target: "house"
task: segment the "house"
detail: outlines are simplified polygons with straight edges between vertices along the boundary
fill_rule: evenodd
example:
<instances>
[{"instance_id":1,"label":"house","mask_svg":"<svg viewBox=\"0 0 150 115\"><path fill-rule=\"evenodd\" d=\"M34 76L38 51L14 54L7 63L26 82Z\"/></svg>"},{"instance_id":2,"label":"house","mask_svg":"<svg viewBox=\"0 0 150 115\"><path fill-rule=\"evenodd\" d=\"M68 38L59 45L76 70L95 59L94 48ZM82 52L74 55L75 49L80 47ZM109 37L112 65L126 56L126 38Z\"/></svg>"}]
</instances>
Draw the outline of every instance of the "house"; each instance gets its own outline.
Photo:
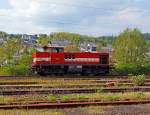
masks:
<instances>
[{"instance_id":1,"label":"house","mask_svg":"<svg viewBox=\"0 0 150 115\"><path fill-rule=\"evenodd\" d=\"M96 51L96 44L91 42L89 43L83 42L85 43L81 43L80 46L80 50L84 52L92 52Z\"/></svg>"},{"instance_id":2,"label":"house","mask_svg":"<svg viewBox=\"0 0 150 115\"><path fill-rule=\"evenodd\" d=\"M112 54L113 50L112 45L111 44L107 44L106 46L101 48L101 52L106 52L110 54Z\"/></svg>"},{"instance_id":3,"label":"house","mask_svg":"<svg viewBox=\"0 0 150 115\"><path fill-rule=\"evenodd\" d=\"M57 41L50 41L48 45L55 46L65 46L63 47L70 45L72 43L70 41L66 40L61 40Z\"/></svg>"},{"instance_id":4,"label":"house","mask_svg":"<svg viewBox=\"0 0 150 115\"><path fill-rule=\"evenodd\" d=\"M21 37L23 43L25 44L29 44L33 45L37 43L37 37L38 39L37 35L31 35L23 34Z\"/></svg>"},{"instance_id":5,"label":"house","mask_svg":"<svg viewBox=\"0 0 150 115\"><path fill-rule=\"evenodd\" d=\"M0 38L0 44L1 46L4 42L4 39L2 38Z\"/></svg>"}]
</instances>

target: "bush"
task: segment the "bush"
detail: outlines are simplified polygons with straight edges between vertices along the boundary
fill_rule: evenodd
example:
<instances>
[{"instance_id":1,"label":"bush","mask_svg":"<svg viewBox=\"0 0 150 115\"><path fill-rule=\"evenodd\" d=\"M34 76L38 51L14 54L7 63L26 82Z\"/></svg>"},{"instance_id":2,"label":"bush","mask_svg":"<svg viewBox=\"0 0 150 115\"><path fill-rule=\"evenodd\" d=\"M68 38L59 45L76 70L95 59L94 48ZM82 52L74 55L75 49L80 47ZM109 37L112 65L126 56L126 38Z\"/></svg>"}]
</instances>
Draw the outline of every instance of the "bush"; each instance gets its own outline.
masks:
<instances>
[{"instance_id":1,"label":"bush","mask_svg":"<svg viewBox=\"0 0 150 115\"><path fill-rule=\"evenodd\" d=\"M125 75L132 74L134 73L135 75L137 66L131 64L127 64L125 65L117 65L114 71L119 74Z\"/></svg>"},{"instance_id":2,"label":"bush","mask_svg":"<svg viewBox=\"0 0 150 115\"><path fill-rule=\"evenodd\" d=\"M9 75L12 76L10 75L15 76L25 76L29 75L30 71L29 67L25 65L21 64L23 65L6 66L0 68L0 75Z\"/></svg>"},{"instance_id":3,"label":"bush","mask_svg":"<svg viewBox=\"0 0 150 115\"><path fill-rule=\"evenodd\" d=\"M104 98L105 101L118 101L120 99L119 95L106 95Z\"/></svg>"},{"instance_id":4,"label":"bush","mask_svg":"<svg viewBox=\"0 0 150 115\"><path fill-rule=\"evenodd\" d=\"M25 76L29 75L29 67L25 65L18 65L14 66L11 66L11 69L10 70L12 75L17 76Z\"/></svg>"},{"instance_id":5,"label":"bush","mask_svg":"<svg viewBox=\"0 0 150 115\"><path fill-rule=\"evenodd\" d=\"M11 68L6 66L4 67L0 67L0 75L6 76L10 76L11 74L10 69Z\"/></svg>"},{"instance_id":6,"label":"bush","mask_svg":"<svg viewBox=\"0 0 150 115\"><path fill-rule=\"evenodd\" d=\"M123 65L117 65L113 71L113 73L117 74L126 75L132 74L135 75L147 74L148 76L150 73L150 67L147 63L147 65L140 66L142 65L127 64Z\"/></svg>"},{"instance_id":7,"label":"bush","mask_svg":"<svg viewBox=\"0 0 150 115\"><path fill-rule=\"evenodd\" d=\"M132 81L135 85L140 86L144 85L145 80L145 76L143 75L139 75L135 76L132 76L131 79Z\"/></svg>"},{"instance_id":8,"label":"bush","mask_svg":"<svg viewBox=\"0 0 150 115\"><path fill-rule=\"evenodd\" d=\"M80 100L89 98L85 95L77 94L76 96L76 100L80 101Z\"/></svg>"},{"instance_id":9,"label":"bush","mask_svg":"<svg viewBox=\"0 0 150 115\"><path fill-rule=\"evenodd\" d=\"M51 102L56 102L57 101L57 97L53 95L49 95L48 98Z\"/></svg>"},{"instance_id":10,"label":"bush","mask_svg":"<svg viewBox=\"0 0 150 115\"><path fill-rule=\"evenodd\" d=\"M63 95L62 97L61 95L61 100L62 102L66 102L70 100L72 98L68 95L67 97L67 95Z\"/></svg>"}]
</instances>

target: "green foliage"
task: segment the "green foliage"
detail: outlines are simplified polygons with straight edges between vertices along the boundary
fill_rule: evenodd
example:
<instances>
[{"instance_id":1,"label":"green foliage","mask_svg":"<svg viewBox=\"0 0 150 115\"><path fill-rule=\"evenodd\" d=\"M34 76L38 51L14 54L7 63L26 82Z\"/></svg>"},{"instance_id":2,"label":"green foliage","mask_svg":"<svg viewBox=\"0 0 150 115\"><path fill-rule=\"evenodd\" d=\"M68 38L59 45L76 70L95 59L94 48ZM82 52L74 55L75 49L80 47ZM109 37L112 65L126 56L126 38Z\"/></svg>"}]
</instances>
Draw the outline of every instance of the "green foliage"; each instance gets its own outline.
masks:
<instances>
[{"instance_id":1,"label":"green foliage","mask_svg":"<svg viewBox=\"0 0 150 115\"><path fill-rule=\"evenodd\" d=\"M52 102L56 102L57 101L57 97L53 95L49 95L48 98L48 100Z\"/></svg>"},{"instance_id":2,"label":"green foliage","mask_svg":"<svg viewBox=\"0 0 150 115\"><path fill-rule=\"evenodd\" d=\"M21 46L19 42L19 40L15 39L11 39L7 40L8 41L4 44L3 44L2 48L3 46L3 51L6 52L8 53L5 53L5 55L6 59L10 60L13 59L14 54L20 50Z\"/></svg>"},{"instance_id":3,"label":"green foliage","mask_svg":"<svg viewBox=\"0 0 150 115\"><path fill-rule=\"evenodd\" d=\"M13 99L9 97L1 96L0 97L0 103L5 103L13 101Z\"/></svg>"},{"instance_id":4,"label":"green foliage","mask_svg":"<svg viewBox=\"0 0 150 115\"><path fill-rule=\"evenodd\" d=\"M116 67L113 71L112 73L118 74L129 75L129 74L138 75L144 74L149 75L150 73L150 67L149 63L142 66L140 65L130 64L125 64L116 66Z\"/></svg>"},{"instance_id":5,"label":"green foliage","mask_svg":"<svg viewBox=\"0 0 150 115\"><path fill-rule=\"evenodd\" d=\"M53 40L67 40L77 44L79 44L79 43L81 40L81 35L72 33L62 32L56 32L58 33L54 33L50 35L50 39Z\"/></svg>"},{"instance_id":6,"label":"green foliage","mask_svg":"<svg viewBox=\"0 0 150 115\"><path fill-rule=\"evenodd\" d=\"M66 52L76 52L81 50L75 45L69 45L65 47L64 50Z\"/></svg>"},{"instance_id":7,"label":"green foliage","mask_svg":"<svg viewBox=\"0 0 150 115\"><path fill-rule=\"evenodd\" d=\"M38 40L38 44L43 45L48 45L49 41L50 41L48 37L40 37Z\"/></svg>"},{"instance_id":8,"label":"green foliage","mask_svg":"<svg viewBox=\"0 0 150 115\"><path fill-rule=\"evenodd\" d=\"M97 37L82 35L73 33L63 32L56 32L58 33L54 33L49 36L49 40L51 41L56 40L66 40L70 41L74 44L78 46L79 46L80 43L85 42L92 42L98 44L99 46L103 46L100 44L103 44L103 40L102 40Z\"/></svg>"},{"instance_id":9,"label":"green foliage","mask_svg":"<svg viewBox=\"0 0 150 115\"><path fill-rule=\"evenodd\" d=\"M120 96L118 95L106 95L104 98L105 101L118 101L120 98Z\"/></svg>"},{"instance_id":10,"label":"green foliage","mask_svg":"<svg viewBox=\"0 0 150 115\"><path fill-rule=\"evenodd\" d=\"M137 68L137 66L133 64L126 64L122 65L118 65L115 69L115 70L118 74L122 74L126 75L131 74L138 74L137 71L138 73Z\"/></svg>"},{"instance_id":11,"label":"green foliage","mask_svg":"<svg viewBox=\"0 0 150 115\"><path fill-rule=\"evenodd\" d=\"M150 46L150 40L146 40L146 45L149 46Z\"/></svg>"},{"instance_id":12,"label":"green foliage","mask_svg":"<svg viewBox=\"0 0 150 115\"><path fill-rule=\"evenodd\" d=\"M96 45L96 49L97 51L101 51L102 43L97 43Z\"/></svg>"},{"instance_id":13,"label":"green foliage","mask_svg":"<svg viewBox=\"0 0 150 115\"><path fill-rule=\"evenodd\" d=\"M144 85L145 81L145 76L143 75L138 75L136 76L132 76L131 79L134 84L138 86L140 86Z\"/></svg>"},{"instance_id":14,"label":"green foliage","mask_svg":"<svg viewBox=\"0 0 150 115\"><path fill-rule=\"evenodd\" d=\"M22 56L21 57L19 61L19 63L27 66L30 66L32 62L32 55L30 54L25 54Z\"/></svg>"},{"instance_id":15,"label":"green foliage","mask_svg":"<svg viewBox=\"0 0 150 115\"><path fill-rule=\"evenodd\" d=\"M0 62L2 66L0 69L0 74L3 75L11 75L24 76L29 75L30 71L30 68L29 70L32 60L32 49L28 50L30 49L26 46L22 45L20 39L18 38L13 38L6 40L6 41L0 48ZM3 63L6 62L8 63Z\"/></svg>"},{"instance_id":16,"label":"green foliage","mask_svg":"<svg viewBox=\"0 0 150 115\"><path fill-rule=\"evenodd\" d=\"M125 31L118 36L113 45L114 49L114 55L113 55L116 60L117 64L119 65L130 64L141 65L145 60L145 55L147 51L147 46L144 40L143 34L137 29L132 29L134 30L128 29L125 30Z\"/></svg>"},{"instance_id":17,"label":"green foliage","mask_svg":"<svg viewBox=\"0 0 150 115\"><path fill-rule=\"evenodd\" d=\"M71 96L64 95L60 97L60 98L62 102L66 102L70 100Z\"/></svg>"},{"instance_id":18,"label":"green foliage","mask_svg":"<svg viewBox=\"0 0 150 115\"><path fill-rule=\"evenodd\" d=\"M117 37L111 36L101 36L103 37L98 37L98 40L102 42L100 43L104 44L102 45L105 46L108 44L112 44L116 38Z\"/></svg>"},{"instance_id":19,"label":"green foliage","mask_svg":"<svg viewBox=\"0 0 150 115\"><path fill-rule=\"evenodd\" d=\"M88 98L86 95L78 94L77 93L76 98L79 102L80 100Z\"/></svg>"},{"instance_id":20,"label":"green foliage","mask_svg":"<svg viewBox=\"0 0 150 115\"><path fill-rule=\"evenodd\" d=\"M24 65L18 65L14 66L4 66L0 67L0 75L5 75L8 76L6 75L10 76L8 75L19 76L25 76L29 75L30 71L29 67L28 67Z\"/></svg>"},{"instance_id":21,"label":"green foliage","mask_svg":"<svg viewBox=\"0 0 150 115\"><path fill-rule=\"evenodd\" d=\"M9 76L11 75L10 67L8 66L2 66L4 67L0 67L0 75Z\"/></svg>"},{"instance_id":22,"label":"green foliage","mask_svg":"<svg viewBox=\"0 0 150 115\"><path fill-rule=\"evenodd\" d=\"M6 32L0 31L0 37L6 39L6 38L8 35Z\"/></svg>"},{"instance_id":23,"label":"green foliage","mask_svg":"<svg viewBox=\"0 0 150 115\"><path fill-rule=\"evenodd\" d=\"M2 47L0 49L0 64L2 64L5 60L5 53Z\"/></svg>"},{"instance_id":24,"label":"green foliage","mask_svg":"<svg viewBox=\"0 0 150 115\"><path fill-rule=\"evenodd\" d=\"M114 50L113 58L115 59L117 63L115 71L116 72L120 74L149 74L149 65L148 63L150 62L147 55L146 54L148 50L148 48L143 36L143 35L138 29L134 29L132 30L127 28L124 32L120 34L114 42L113 44Z\"/></svg>"},{"instance_id":25,"label":"green foliage","mask_svg":"<svg viewBox=\"0 0 150 115\"><path fill-rule=\"evenodd\" d=\"M7 75L22 76L26 76L30 74L30 67L32 60L32 56L29 52L29 54L25 54L22 56L17 60L12 60L14 59L9 60L9 64L4 66L0 67L0 75ZM11 62L11 66L10 64ZM6 61L6 58L5 59Z\"/></svg>"},{"instance_id":26,"label":"green foliage","mask_svg":"<svg viewBox=\"0 0 150 115\"><path fill-rule=\"evenodd\" d=\"M30 69L30 68L23 64L19 64L21 65L11 66L10 65L10 70L9 70L11 74L11 75L18 76L25 76L29 75Z\"/></svg>"},{"instance_id":27,"label":"green foliage","mask_svg":"<svg viewBox=\"0 0 150 115\"><path fill-rule=\"evenodd\" d=\"M96 92L99 93L103 93L104 92L103 88L100 88L99 90L98 88Z\"/></svg>"},{"instance_id":28,"label":"green foliage","mask_svg":"<svg viewBox=\"0 0 150 115\"><path fill-rule=\"evenodd\" d=\"M14 57L16 53L19 53L22 48L22 44L21 46L20 41L19 39L11 38L13 39L9 39L3 44L2 45L0 48L0 63L3 64L5 60L5 63L6 61L8 65L12 65L16 60L14 60Z\"/></svg>"}]
</instances>

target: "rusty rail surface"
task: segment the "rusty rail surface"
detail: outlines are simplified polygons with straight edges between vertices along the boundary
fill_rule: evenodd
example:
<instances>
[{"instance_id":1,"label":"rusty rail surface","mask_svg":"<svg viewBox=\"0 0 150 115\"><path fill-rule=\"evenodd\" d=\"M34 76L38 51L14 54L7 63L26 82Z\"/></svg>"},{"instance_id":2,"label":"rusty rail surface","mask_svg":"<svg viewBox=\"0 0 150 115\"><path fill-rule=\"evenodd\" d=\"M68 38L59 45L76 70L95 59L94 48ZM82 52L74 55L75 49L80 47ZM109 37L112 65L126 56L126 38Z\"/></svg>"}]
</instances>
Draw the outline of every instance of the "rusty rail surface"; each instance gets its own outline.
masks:
<instances>
[{"instance_id":1,"label":"rusty rail surface","mask_svg":"<svg viewBox=\"0 0 150 115\"><path fill-rule=\"evenodd\" d=\"M131 87L129 88L105 88L89 89L85 88L75 89L44 89L44 90L42 89L38 90L40 89L36 90L3 90L5 91L1 90L0 92L0 95L20 95L35 94L39 94L37 95L44 94L67 94L82 93L90 93L105 92L118 93L133 92L150 92L150 87Z\"/></svg>"},{"instance_id":2,"label":"rusty rail surface","mask_svg":"<svg viewBox=\"0 0 150 115\"><path fill-rule=\"evenodd\" d=\"M86 77L91 78L98 78L102 77L100 78L106 77L104 78L109 77L119 77L117 78L122 77L126 77L124 78L131 76L129 75L113 75L109 74L108 76L108 74L104 75L99 75L97 76L93 75L89 75L85 76L78 74L66 74L64 75L48 75L44 76L36 75L22 76L17 75L19 76L15 75L17 76L9 75L0 75L1 79L3 77L7 78L12 77L10 78L15 77L13 78L18 77L24 77L22 78L27 77L50 77L54 78L52 77L60 78L58 77L63 78L75 78L73 77L80 78L88 78Z\"/></svg>"},{"instance_id":3,"label":"rusty rail surface","mask_svg":"<svg viewBox=\"0 0 150 115\"><path fill-rule=\"evenodd\" d=\"M36 103L26 104L17 104L11 105L13 104L0 105L0 109L40 109L47 108L51 109L60 108L71 108L76 107L87 106L91 105L89 106L95 106L99 105L103 106L110 105L124 105L139 104L146 104L150 103L150 100L145 100L143 101L123 101L107 102L81 102L65 103L46 103L48 102L44 103L38 103L34 102Z\"/></svg>"},{"instance_id":4,"label":"rusty rail surface","mask_svg":"<svg viewBox=\"0 0 150 115\"><path fill-rule=\"evenodd\" d=\"M0 85L6 85L4 84L8 85L12 85L10 84L14 85L21 84L26 84L24 85L29 84L35 84L44 83L42 84L47 83L50 81L51 80L54 80L52 79L47 79L45 80L49 80L49 81L44 81L44 78L42 82L40 81L30 81L30 79L27 80L29 81L17 81L17 80L16 78L16 81L5 81L7 82L3 81L0 80ZM98 80L90 79L85 79L82 81L87 80L85 81L90 81L92 83L103 83L112 82L125 83L129 83L133 82L129 79L96 79ZM56 80L63 80L67 82L69 81L65 79L54 79ZM144 81L149 83L150 81L150 79L144 79L146 80ZM79 79L74 79L70 80L70 79L68 80L74 82L72 81L77 80ZM18 79L19 80L25 80L23 79Z\"/></svg>"},{"instance_id":5,"label":"rusty rail surface","mask_svg":"<svg viewBox=\"0 0 150 115\"><path fill-rule=\"evenodd\" d=\"M47 84L48 85L40 84L17 84L17 85L15 84L11 85L7 84L9 85L6 84L2 85L0 83L0 89L15 89L13 90L18 89L32 89L45 88L49 88L47 89L54 88L67 88L65 89L70 88L83 88L96 87L103 88L101 87L106 88L107 86L107 84L103 83L94 83L90 84L86 84L72 85L64 85L60 86L62 85L58 86L60 85L56 86L52 86ZM135 87L135 84L133 83L118 83L117 82L116 87L124 86L125 87L131 87L131 86ZM146 83L141 87L145 86L150 87L150 83ZM113 85L112 88L114 87Z\"/></svg>"},{"instance_id":6,"label":"rusty rail surface","mask_svg":"<svg viewBox=\"0 0 150 115\"><path fill-rule=\"evenodd\" d=\"M107 79L103 78L97 79L92 78L80 79L74 78L70 79L54 78L56 79L52 78L50 78L40 79L43 80L42 82L37 80L37 81L30 81L30 78L23 79L19 78L14 78L12 79L17 81L7 81L5 82L6 81L1 81L1 77L0 79L0 85L6 85L4 84L9 85L13 84L11 85L19 84L33 84L44 83L48 83L47 79L48 80L59 80L70 81L79 80L83 81L81 80L85 81L83 80L89 81L93 83L93 82L96 83L94 82L98 83L102 83L113 82L125 83L129 83L133 82L129 79L119 78L121 79L116 78L112 79ZM145 82L150 82L150 81L149 77L148 79L145 79ZM18 81L19 80L29 80L27 81ZM6 80L4 79L6 78L2 79L2 80ZM34 79L36 80L36 78Z\"/></svg>"}]
</instances>

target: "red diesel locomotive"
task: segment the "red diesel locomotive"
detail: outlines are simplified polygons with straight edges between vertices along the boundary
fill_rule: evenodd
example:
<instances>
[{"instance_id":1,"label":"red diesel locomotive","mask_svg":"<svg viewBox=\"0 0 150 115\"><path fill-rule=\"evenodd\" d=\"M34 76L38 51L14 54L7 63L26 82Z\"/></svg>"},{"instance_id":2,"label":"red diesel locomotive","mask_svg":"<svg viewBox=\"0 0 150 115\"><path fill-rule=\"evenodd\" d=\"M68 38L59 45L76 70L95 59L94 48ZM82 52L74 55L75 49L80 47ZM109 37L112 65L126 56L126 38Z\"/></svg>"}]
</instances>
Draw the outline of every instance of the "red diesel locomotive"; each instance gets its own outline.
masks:
<instances>
[{"instance_id":1,"label":"red diesel locomotive","mask_svg":"<svg viewBox=\"0 0 150 115\"><path fill-rule=\"evenodd\" d=\"M109 53L90 52L64 52L64 47L58 46L45 46L41 48L43 48L43 51L38 51L33 53L32 58L33 56L32 68L37 74L44 75L57 74L61 75L70 73L72 74L76 73L84 75L88 75L90 74L97 75L102 74L109 73Z\"/></svg>"}]
</instances>

